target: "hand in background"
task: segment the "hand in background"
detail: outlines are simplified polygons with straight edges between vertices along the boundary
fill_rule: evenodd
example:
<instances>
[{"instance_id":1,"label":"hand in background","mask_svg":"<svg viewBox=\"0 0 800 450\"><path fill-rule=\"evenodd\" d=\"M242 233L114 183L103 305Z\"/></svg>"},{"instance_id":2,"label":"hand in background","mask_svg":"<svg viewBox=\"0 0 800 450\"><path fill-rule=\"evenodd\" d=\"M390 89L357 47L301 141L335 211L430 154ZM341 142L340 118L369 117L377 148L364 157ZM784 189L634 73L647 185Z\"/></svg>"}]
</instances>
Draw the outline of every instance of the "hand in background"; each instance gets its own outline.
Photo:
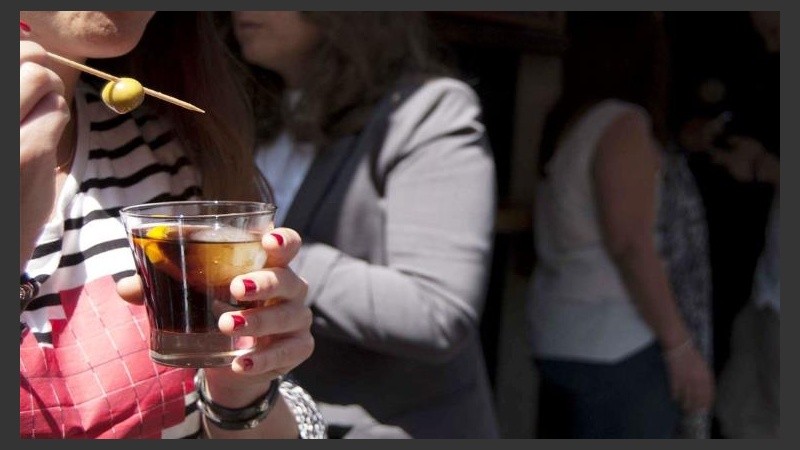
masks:
<instances>
[{"instance_id":1,"label":"hand in background","mask_svg":"<svg viewBox=\"0 0 800 450\"><path fill-rule=\"evenodd\" d=\"M705 360L695 347L690 344L682 349L675 349L672 353L668 351L665 356L672 396L685 412L689 413L698 412L709 412L713 404L715 391L713 374Z\"/></svg>"},{"instance_id":2,"label":"hand in background","mask_svg":"<svg viewBox=\"0 0 800 450\"><path fill-rule=\"evenodd\" d=\"M701 117L696 117L691 119L682 125L678 139L681 146L692 152L704 152L713 147L714 140L722 131L724 127L724 123L719 119L712 119Z\"/></svg>"},{"instance_id":3,"label":"hand in background","mask_svg":"<svg viewBox=\"0 0 800 450\"><path fill-rule=\"evenodd\" d=\"M742 182L750 182L757 181L758 166L768 153L760 142L750 137L744 136L732 136L726 140L730 146L730 149L725 149L713 148L709 150L713 162L725 168L728 173L736 180Z\"/></svg>"},{"instance_id":4,"label":"hand in background","mask_svg":"<svg viewBox=\"0 0 800 450\"><path fill-rule=\"evenodd\" d=\"M756 180L772 184L777 187L780 183L780 163L778 157L771 153L767 152L763 156L757 165L755 176Z\"/></svg>"}]
</instances>

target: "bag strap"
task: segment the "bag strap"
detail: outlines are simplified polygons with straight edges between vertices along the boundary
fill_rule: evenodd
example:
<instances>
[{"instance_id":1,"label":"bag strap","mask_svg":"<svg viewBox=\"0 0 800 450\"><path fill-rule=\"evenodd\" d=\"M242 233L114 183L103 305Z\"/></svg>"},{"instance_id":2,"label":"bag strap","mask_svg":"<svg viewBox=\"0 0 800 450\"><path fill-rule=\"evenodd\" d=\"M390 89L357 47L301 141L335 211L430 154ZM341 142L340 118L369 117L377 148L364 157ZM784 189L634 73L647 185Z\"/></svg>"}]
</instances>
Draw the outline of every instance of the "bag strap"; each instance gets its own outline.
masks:
<instances>
[{"instance_id":1,"label":"bag strap","mask_svg":"<svg viewBox=\"0 0 800 450\"><path fill-rule=\"evenodd\" d=\"M309 233L307 227L311 224L313 216L320 213L326 200L339 191L337 175L353 171L367 155L371 180L380 196L384 196L385 182L377 170L377 163L389 126L389 116L422 84L418 82L401 82L382 97L374 107L365 125L359 133L342 137L316 156L288 211L283 225L291 227L302 233Z\"/></svg>"}]
</instances>

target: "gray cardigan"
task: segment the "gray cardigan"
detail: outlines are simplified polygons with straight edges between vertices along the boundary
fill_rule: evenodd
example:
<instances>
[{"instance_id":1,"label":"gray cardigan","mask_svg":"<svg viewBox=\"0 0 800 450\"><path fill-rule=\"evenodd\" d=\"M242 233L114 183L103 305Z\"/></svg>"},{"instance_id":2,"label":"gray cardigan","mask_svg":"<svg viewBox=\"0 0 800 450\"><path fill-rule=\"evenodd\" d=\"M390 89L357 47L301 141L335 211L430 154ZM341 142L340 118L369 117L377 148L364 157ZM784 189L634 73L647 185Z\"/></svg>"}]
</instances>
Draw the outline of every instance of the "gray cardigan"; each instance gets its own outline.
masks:
<instances>
[{"instance_id":1,"label":"gray cardigan","mask_svg":"<svg viewBox=\"0 0 800 450\"><path fill-rule=\"evenodd\" d=\"M492 156L481 120L480 102L470 87L456 79L442 78L426 82L416 90L400 89L377 107L372 120L360 135L344 137L318 154L296 195L283 225L299 230L305 242L291 267L309 282L308 303L315 315L312 331L317 343L313 355L292 373L319 403L333 433L346 433L346 437L498 438L494 407L478 333L490 268L495 213L496 180Z\"/></svg>"}]
</instances>

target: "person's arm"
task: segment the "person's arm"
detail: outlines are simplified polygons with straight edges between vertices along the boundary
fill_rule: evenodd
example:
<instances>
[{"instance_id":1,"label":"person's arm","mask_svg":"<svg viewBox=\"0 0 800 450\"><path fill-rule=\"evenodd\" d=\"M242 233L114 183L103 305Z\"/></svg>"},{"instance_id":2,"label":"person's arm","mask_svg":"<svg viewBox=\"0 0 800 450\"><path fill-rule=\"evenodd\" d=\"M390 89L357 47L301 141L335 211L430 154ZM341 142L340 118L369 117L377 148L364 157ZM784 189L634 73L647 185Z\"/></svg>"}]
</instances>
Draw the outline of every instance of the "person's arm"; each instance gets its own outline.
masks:
<instances>
[{"instance_id":1,"label":"person's arm","mask_svg":"<svg viewBox=\"0 0 800 450\"><path fill-rule=\"evenodd\" d=\"M778 157L771 153L764 152L759 160L757 161L755 169L755 180L761 182L768 183L777 188L780 186L780 163Z\"/></svg>"},{"instance_id":2,"label":"person's arm","mask_svg":"<svg viewBox=\"0 0 800 450\"><path fill-rule=\"evenodd\" d=\"M299 430L293 414L282 395L278 394L275 405L263 421L254 428L241 430L226 430L212 423L204 416L205 433L208 438L215 439L295 439L299 437ZM263 392L257 391L252 396L243 396L241 391L236 390L234 397L224 396L219 392L212 398L225 398L225 406L229 408L241 408L250 404L253 398L260 396Z\"/></svg>"},{"instance_id":3,"label":"person's arm","mask_svg":"<svg viewBox=\"0 0 800 450\"><path fill-rule=\"evenodd\" d=\"M649 120L643 114L632 112L621 116L609 126L599 142L593 165L594 182L600 219L605 245L617 267L633 302L654 333L664 351L674 396L687 410L710 409L713 393L710 371L691 340L691 335L681 316L668 281L664 265L657 250L654 233L657 210L656 191L660 154L651 133Z\"/></svg>"},{"instance_id":4,"label":"person's arm","mask_svg":"<svg viewBox=\"0 0 800 450\"><path fill-rule=\"evenodd\" d=\"M294 269L308 280L310 305L315 314L315 334L332 336L379 352L432 361L441 361L453 356L477 329L482 311L491 260L495 206L495 175L493 162L480 119L480 106L476 95L464 84L447 80L433 82L421 88L402 105L393 118L384 148L401 148L378 163L382 170L387 170L385 202L385 249L387 265L372 265L327 245L310 243L304 245L295 261Z\"/></svg>"},{"instance_id":5,"label":"person's arm","mask_svg":"<svg viewBox=\"0 0 800 450\"><path fill-rule=\"evenodd\" d=\"M200 400L197 404L203 418L205 436L213 439L298 438L301 431L311 437L319 437L324 434L324 422L311 420L319 417L315 403L300 387L284 381L293 386L278 393L279 375L288 373L308 358L314 350L314 339L310 332L311 322L311 311L304 303L308 287L305 281L286 267L301 247L302 239L296 231L286 228L276 228L262 238L262 244L267 254L268 267L237 276L230 282L231 293L239 304L251 304L248 308L227 312L220 316L218 325L221 332L233 336L252 336L258 340L254 350L236 358L230 367L206 368L194 379ZM117 281L117 292L123 300L140 306L145 300L140 276L134 275ZM248 280L254 285L254 289L248 289L243 281Z\"/></svg>"},{"instance_id":6,"label":"person's arm","mask_svg":"<svg viewBox=\"0 0 800 450\"><path fill-rule=\"evenodd\" d=\"M56 189L54 170L56 166L56 152L63 132L70 119L69 107L64 97L64 83L54 72L46 67L47 56L43 48L33 42L20 40L20 183L19 187L20 199L20 273L22 274L35 247L36 241L54 206Z\"/></svg>"}]
</instances>

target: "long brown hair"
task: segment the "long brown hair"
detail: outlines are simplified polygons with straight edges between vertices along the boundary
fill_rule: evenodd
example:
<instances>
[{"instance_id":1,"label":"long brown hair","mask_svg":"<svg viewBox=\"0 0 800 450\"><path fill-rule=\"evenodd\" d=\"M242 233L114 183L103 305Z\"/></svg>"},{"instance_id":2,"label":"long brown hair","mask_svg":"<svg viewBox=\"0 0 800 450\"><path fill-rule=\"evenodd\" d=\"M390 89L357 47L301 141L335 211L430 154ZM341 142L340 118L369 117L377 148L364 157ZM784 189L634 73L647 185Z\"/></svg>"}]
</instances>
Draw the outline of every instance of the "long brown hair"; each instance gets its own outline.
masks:
<instances>
[{"instance_id":1,"label":"long brown hair","mask_svg":"<svg viewBox=\"0 0 800 450\"><path fill-rule=\"evenodd\" d=\"M596 102L610 97L635 103L645 108L651 116L655 136L663 143L667 136L666 122L668 79L668 57L667 36L661 19L653 12L610 12L570 12L567 16L567 28L568 46L563 56L563 71L561 95L546 119L539 151L539 170L542 176L546 175L544 167L552 156L563 132L576 117Z\"/></svg>"},{"instance_id":2,"label":"long brown hair","mask_svg":"<svg viewBox=\"0 0 800 450\"><path fill-rule=\"evenodd\" d=\"M364 12L337 12L304 11L302 17L317 26L322 37L308 68L307 86L302 87L303 96L291 112L281 100L285 91L284 83L277 74L267 69L251 66L257 80L254 97L257 102L258 134L260 139L268 141L275 137L281 129L286 128L298 139L314 142L321 147L338 137L356 132L362 128L373 104L401 78L417 77L422 79L438 75L455 75L454 63L448 49L433 36L423 12L374 11ZM238 53L238 46L228 33L229 44Z\"/></svg>"},{"instance_id":3,"label":"long brown hair","mask_svg":"<svg viewBox=\"0 0 800 450\"><path fill-rule=\"evenodd\" d=\"M138 46L125 56L107 60L97 60L90 63L138 79L147 87L178 97L204 109L206 114L193 112L162 101L153 101L149 104L161 115L172 121L176 135L186 149L189 157L201 172L203 195L208 198L221 199L252 199L263 198L260 175L252 162L254 142L254 131L252 107L243 82L245 75L241 65L217 33L211 12L157 12L150 22Z\"/></svg>"}]
</instances>

